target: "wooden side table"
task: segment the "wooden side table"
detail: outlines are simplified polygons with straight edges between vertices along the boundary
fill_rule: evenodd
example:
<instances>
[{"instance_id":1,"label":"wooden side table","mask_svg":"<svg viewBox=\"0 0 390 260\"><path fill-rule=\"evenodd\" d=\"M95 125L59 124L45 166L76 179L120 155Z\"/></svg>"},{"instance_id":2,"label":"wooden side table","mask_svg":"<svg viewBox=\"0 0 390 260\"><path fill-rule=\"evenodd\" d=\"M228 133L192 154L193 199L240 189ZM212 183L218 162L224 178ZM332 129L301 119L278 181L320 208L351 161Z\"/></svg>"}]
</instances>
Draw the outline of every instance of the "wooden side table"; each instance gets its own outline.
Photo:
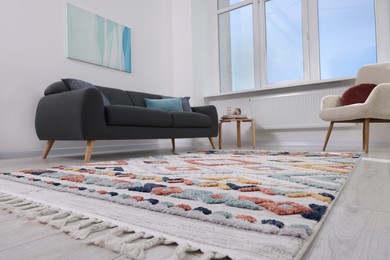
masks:
<instances>
[{"instance_id":1,"label":"wooden side table","mask_svg":"<svg viewBox=\"0 0 390 260\"><path fill-rule=\"evenodd\" d=\"M250 118L221 118L219 122L219 149L222 149L222 124L225 123L236 122L237 126L237 147L241 147L241 122L249 122L251 123L252 131L252 147L255 148L256 148L256 144L255 127L255 120Z\"/></svg>"}]
</instances>

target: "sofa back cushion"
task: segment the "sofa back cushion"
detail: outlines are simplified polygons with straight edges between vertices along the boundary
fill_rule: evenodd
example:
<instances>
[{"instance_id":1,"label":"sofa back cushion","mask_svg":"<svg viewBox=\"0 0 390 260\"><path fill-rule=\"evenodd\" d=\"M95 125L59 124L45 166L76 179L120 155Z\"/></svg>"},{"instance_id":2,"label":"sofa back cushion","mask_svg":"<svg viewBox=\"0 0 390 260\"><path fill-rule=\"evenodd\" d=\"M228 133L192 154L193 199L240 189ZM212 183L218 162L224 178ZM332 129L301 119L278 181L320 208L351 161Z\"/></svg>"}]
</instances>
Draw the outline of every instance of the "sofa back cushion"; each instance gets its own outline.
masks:
<instances>
[{"instance_id":1,"label":"sofa back cushion","mask_svg":"<svg viewBox=\"0 0 390 260\"><path fill-rule=\"evenodd\" d=\"M70 78L61 79L61 81L71 90L77 90L81 89L94 88L98 90L101 93L104 105L105 106L109 106L110 104L110 102L104 94L100 90L96 88L96 86L88 82L82 80Z\"/></svg>"},{"instance_id":2,"label":"sofa back cushion","mask_svg":"<svg viewBox=\"0 0 390 260\"><path fill-rule=\"evenodd\" d=\"M130 91L126 91L128 95L132 101L135 106L146 107L146 105L144 100L145 98L152 99L160 99L163 97L160 95L158 95L146 93L140 92Z\"/></svg>"},{"instance_id":3,"label":"sofa back cushion","mask_svg":"<svg viewBox=\"0 0 390 260\"><path fill-rule=\"evenodd\" d=\"M113 88L104 87L100 86L97 86L97 87L107 98L110 102L111 105L129 105L134 106L134 104L125 91L119 89Z\"/></svg>"},{"instance_id":4,"label":"sofa back cushion","mask_svg":"<svg viewBox=\"0 0 390 260\"><path fill-rule=\"evenodd\" d=\"M144 100L145 98L154 99L160 99L164 97L160 95L131 91L126 91L119 89L99 86L95 86L102 94L108 100L111 105L128 105L133 106L146 107ZM60 81L53 83L46 88L44 92L45 96L58 93L70 91L71 90L64 82Z\"/></svg>"},{"instance_id":5,"label":"sofa back cushion","mask_svg":"<svg viewBox=\"0 0 390 260\"><path fill-rule=\"evenodd\" d=\"M66 92L70 90L62 81L59 81L55 82L50 85L45 89L44 94L45 96L53 94L61 93L62 92Z\"/></svg>"}]
</instances>

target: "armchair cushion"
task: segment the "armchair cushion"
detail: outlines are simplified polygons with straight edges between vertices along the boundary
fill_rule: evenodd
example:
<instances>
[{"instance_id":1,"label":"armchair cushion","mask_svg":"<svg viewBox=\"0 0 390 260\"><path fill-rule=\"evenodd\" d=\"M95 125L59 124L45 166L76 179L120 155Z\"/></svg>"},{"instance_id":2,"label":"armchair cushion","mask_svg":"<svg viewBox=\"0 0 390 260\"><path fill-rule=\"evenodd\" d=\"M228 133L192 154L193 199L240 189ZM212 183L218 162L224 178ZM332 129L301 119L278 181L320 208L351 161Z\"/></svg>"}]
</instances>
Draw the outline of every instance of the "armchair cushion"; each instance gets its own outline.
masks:
<instances>
[{"instance_id":1,"label":"armchair cushion","mask_svg":"<svg viewBox=\"0 0 390 260\"><path fill-rule=\"evenodd\" d=\"M325 121L345 121L358 119L367 117L368 116L370 111L368 105L363 103L358 103L348 106L342 106L331 108L321 110L319 114L320 118Z\"/></svg>"},{"instance_id":2,"label":"armchair cushion","mask_svg":"<svg viewBox=\"0 0 390 260\"><path fill-rule=\"evenodd\" d=\"M341 99L341 105L344 106L359 103L364 103L370 94L373 89L377 86L376 84L364 83L362 83L349 88L342 94Z\"/></svg>"}]
</instances>

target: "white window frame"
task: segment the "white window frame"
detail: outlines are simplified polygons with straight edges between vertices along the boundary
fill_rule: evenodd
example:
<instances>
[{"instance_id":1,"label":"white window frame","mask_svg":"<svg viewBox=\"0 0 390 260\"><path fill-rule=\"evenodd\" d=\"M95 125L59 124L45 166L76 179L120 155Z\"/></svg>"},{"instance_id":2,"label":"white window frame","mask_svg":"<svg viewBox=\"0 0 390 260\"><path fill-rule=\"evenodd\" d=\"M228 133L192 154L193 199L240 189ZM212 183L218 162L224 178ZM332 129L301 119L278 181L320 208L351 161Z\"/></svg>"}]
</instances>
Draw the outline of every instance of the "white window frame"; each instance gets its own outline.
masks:
<instances>
[{"instance_id":1,"label":"white window frame","mask_svg":"<svg viewBox=\"0 0 390 260\"><path fill-rule=\"evenodd\" d=\"M255 85L254 89L250 89L242 91L221 92L221 85L220 88L220 93L223 94L247 92L288 87L317 84L327 82L333 82L352 79L349 77L320 80L320 57L318 23L318 2L315 0L302 0L302 24L304 75L304 79L271 84L268 84L266 79L267 71L265 15L265 2L273 0L246 0L218 10L217 15L231 11L252 4L253 15L254 63L254 79ZM376 31L377 55L377 62L390 61L390 4L389 0L374 0L375 9Z\"/></svg>"}]
</instances>

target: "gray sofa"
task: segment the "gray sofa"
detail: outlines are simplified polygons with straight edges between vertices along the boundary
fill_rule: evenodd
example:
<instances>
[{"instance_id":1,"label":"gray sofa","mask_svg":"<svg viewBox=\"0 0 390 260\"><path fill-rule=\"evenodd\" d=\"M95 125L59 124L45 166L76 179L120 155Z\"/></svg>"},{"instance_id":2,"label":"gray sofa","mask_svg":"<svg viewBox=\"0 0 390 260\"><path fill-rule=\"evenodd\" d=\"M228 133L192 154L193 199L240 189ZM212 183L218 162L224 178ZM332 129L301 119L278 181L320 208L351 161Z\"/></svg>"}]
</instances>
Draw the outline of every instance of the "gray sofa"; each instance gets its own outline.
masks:
<instances>
[{"instance_id":1,"label":"gray sofa","mask_svg":"<svg viewBox=\"0 0 390 260\"><path fill-rule=\"evenodd\" d=\"M218 116L215 106L204 106L192 107L192 112L169 112L161 110L145 108L144 99L160 99L164 97L160 95L116 89L98 86L88 88L72 89L61 80L48 86L38 104L36 112L35 125L37 135L40 140L48 140L42 158L46 158L56 140L87 140L87 146L84 161L89 162L96 139L97 140L140 139L171 139L174 151L176 138L190 138L205 137L209 138L211 145L215 149L212 137L218 136Z\"/></svg>"}]
</instances>

